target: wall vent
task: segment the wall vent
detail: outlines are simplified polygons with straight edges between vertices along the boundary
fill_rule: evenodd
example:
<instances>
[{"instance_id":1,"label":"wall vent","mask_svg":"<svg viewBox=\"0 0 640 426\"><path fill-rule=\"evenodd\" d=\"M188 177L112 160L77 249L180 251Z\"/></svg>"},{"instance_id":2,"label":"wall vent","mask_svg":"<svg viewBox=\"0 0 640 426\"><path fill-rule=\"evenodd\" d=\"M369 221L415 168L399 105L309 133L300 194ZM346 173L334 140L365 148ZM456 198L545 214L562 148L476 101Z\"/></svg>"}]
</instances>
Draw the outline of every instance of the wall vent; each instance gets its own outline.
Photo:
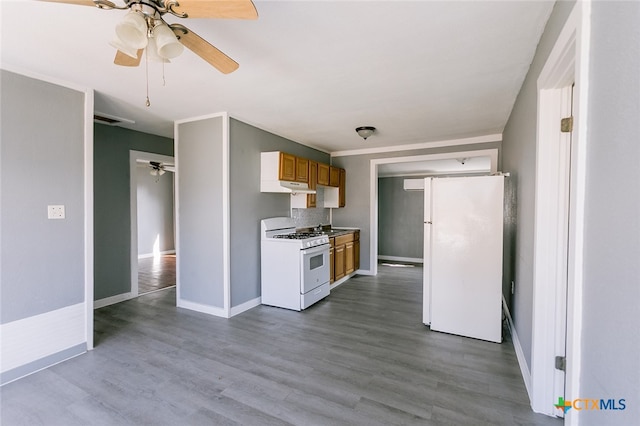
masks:
<instances>
[{"instance_id":1,"label":"wall vent","mask_svg":"<svg viewBox=\"0 0 640 426\"><path fill-rule=\"evenodd\" d=\"M94 122L95 122L112 126L116 126L123 122L131 124L135 124L135 121L103 113L95 111L94 114Z\"/></svg>"}]
</instances>

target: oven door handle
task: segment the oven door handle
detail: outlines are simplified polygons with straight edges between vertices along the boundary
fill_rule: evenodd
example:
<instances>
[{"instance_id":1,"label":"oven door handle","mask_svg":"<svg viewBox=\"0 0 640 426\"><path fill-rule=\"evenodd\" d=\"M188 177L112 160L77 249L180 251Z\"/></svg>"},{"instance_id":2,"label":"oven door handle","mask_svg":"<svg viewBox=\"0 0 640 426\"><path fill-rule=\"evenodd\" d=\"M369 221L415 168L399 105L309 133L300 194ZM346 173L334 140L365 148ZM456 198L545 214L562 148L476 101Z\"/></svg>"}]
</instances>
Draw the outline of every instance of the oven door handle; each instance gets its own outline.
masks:
<instances>
[{"instance_id":1,"label":"oven door handle","mask_svg":"<svg viewBox=\"0 0 640 426\"><path fill-rule=\"evenodd\" d=\"M323 251L328 250L329 247L327 243L322 245L313 247L301 250L301 253L304 255L319 253Z\"/></svg>"}]
</instances>

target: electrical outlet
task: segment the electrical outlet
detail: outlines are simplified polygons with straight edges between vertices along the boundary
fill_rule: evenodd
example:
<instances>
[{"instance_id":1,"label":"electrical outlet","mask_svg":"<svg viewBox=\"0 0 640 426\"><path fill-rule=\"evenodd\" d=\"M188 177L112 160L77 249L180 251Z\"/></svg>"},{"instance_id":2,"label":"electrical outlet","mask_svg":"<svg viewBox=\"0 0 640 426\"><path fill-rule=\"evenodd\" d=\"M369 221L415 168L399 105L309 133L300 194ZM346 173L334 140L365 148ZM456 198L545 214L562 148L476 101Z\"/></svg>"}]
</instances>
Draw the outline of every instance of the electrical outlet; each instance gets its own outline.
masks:
<instances>
[{"instance_id":1,"label":"electrical outlet","mask_svg":"<svg viewBox=\"0 0 640 426\"><path fill-rule=\"evenodd\" d=\"M48 205L47 211L48 213L48 219L65 219L65 206L63 205Z\"/></svg>"},{"instance_id":2,"label":"electrical outlet","mask_svg":"<svg viewBox=\"0 0 640 426\"><path fill-rule=\"evenodd\" d=\"M514 294L515 292L515 285L514 281L511 281L511 293Z\"/></svg>"}]
</instances>

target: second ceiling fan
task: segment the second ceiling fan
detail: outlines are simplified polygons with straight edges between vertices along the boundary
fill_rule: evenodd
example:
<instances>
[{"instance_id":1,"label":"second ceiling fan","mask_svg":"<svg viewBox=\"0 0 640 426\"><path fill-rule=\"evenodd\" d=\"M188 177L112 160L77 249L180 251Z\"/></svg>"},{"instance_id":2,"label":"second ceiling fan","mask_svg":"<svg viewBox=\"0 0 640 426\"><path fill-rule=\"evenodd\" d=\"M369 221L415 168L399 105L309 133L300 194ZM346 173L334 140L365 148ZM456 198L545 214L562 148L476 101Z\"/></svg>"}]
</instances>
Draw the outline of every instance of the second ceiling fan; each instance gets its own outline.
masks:
<instances>
[{"instance_id":1,"label":"second ceiling fan","mask_svg":"<svg viewBox=\"0 0 640 426\"><path fill-rule=\"evenodd\" d=\"M116 27L116 39L110 43L118 50L113 63L124 66L139 66L145 48L149 59L154 59L166 62L180 55L183 50L183 46L188 48L222 73L227 74L236 70L240 66L234 60L186 27L180 24L167 24L162 17L168 13L181 18L257 19L258 15L252 0L120 0L119 4L108 0L41 0L47 2L64 3L97 7L101 9L129 9L123 20Z\"/></svg>"}]
</instances>

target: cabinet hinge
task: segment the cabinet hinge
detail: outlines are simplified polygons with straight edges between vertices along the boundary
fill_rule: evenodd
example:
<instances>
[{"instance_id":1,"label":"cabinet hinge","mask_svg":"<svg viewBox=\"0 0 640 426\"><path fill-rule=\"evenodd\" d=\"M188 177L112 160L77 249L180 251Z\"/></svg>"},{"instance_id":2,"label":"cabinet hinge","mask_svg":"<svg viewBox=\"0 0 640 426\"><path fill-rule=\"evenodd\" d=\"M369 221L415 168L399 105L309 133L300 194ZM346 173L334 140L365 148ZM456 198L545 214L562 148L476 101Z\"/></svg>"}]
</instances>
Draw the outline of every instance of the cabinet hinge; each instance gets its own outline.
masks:
<instances>
[{"instance_id":1,"label":"cabinet hinge","mask_svg":"<svg viewBox=\"0 0 640 426\"><path fill-rule=\"evenodd\" d=\"M562 371L566 371L566 358L563 356L556 356L555 359L555 369L561 370Z\"/></svg>"},{"instance_id":2,"label":"cabinet hinge","mask_svg":"<svg viewBox=\"0 0 640 426\"><path fill-rule=\"evenodd\" d=\"M573 116L569 116L571 117L562 118L561 121L561 132L565 133L572 132L573 130Z\"/></svg>"}]
</instances>

